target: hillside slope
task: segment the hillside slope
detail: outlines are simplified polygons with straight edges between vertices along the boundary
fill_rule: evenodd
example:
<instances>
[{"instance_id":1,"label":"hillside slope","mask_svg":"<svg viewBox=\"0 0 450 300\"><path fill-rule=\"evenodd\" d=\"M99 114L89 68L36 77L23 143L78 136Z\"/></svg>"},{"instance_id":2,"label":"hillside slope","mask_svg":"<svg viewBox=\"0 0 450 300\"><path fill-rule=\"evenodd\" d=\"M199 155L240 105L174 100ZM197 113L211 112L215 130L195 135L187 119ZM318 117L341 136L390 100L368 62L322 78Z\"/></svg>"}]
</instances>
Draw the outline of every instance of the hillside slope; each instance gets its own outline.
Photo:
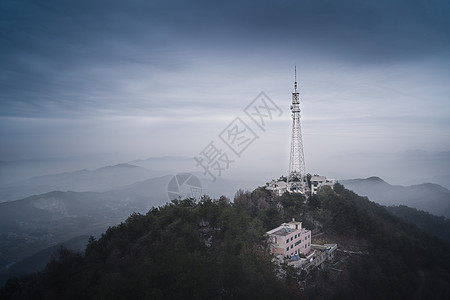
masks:
<instances>
[{"instance_id":1,"label":"hillside slope","mask_svg":"<svg viewBox=\"0 0 450 300\"><path fill-rule=\"evenodd\" d=\"M7 267L0 268L0 285L2 285L10 278L24 275L25 274L42 271L60 247L63 246L71 250L76 252L83 253L88 241L89 237L90 236L82 235L73 238L62 243L57 244L44 249L16 263L11 264Z\"/></svg>"},{"instance_id":2,"label":"hillside slope","mask_svg":"<svg viewBox=\"0 0 450 300\"><path fill-rule=\"evenodd\" d=\"M324 188L306 204L301 196L286 194L278 198L261 188L251 192L238 192L232 204L225 198L214 200L204 197L197 203L191 199L178 200L157 209L153 209L145 215L134 214L120 225L111 228L97 240L91 238L84 256L62 249L58 259L53 260L42 273L10 280L0 292L0 296L6 299L26 298L32 296L36 299L171 299L189 298L202 299L386 299L445 299L450 292L450 245L430 236L413 225L391 214L383 207L357 195L337 184L334 190ZM321 233L320 238L325 242L336 242L341 250L364 250L355 255L341 251L337 256L336 266L340 271L329 269L317 270L307 275L286 267L275 265L271 260L264 235L265 231L293 218L301 219L306 227Z\"/></svg>"},{"instance_id":3,"label":"hillside slope","mask_svg":"<svg viewBox=\"0 0 450 300\"><path fill-rule=\"evenodd\" d=\"M405 206L401 205L402 206L391 206L387 207L387 210L399 217L406 220L411 223L415 224L424 231L439 238L448 242L450 242L450 219L446 219L445 217L438 217L426 212Z\"/></svg>"}]
</instances>

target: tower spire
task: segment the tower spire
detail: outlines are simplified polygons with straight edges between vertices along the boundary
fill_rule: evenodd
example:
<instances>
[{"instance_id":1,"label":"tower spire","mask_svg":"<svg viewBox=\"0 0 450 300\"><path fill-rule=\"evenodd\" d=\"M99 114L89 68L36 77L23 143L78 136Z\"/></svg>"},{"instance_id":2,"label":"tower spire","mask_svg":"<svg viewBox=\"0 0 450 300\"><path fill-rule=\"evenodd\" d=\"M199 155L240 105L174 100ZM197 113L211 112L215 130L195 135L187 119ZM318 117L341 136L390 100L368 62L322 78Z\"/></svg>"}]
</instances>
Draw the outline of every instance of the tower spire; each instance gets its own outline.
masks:
<instances>
[{"instance_id":1,"label":"tower spire","mask_svg":"<svg viewBox=\"0 0 450 300\"><path fill-rule=\"evenodd\" d=\"M292 103L291 108L293 124L292 125L292 131L291 142L290 157L289 172L287 180L289 191L292 192L299 193L307 195L309 188L307 183L304 156L300 118L301 118L300 111L301 113L299 95L297 88L297 84L296 67L295 65L294 74L295 78L294 85L294 91L292 94Z\"/></svg>"},{"instance_id":2,"label":"tower spire","mask_svg":"<svg viewBox=\"0 0 450 300\"><path fill-rule=\"evenodd\" d=\"M295 94L297 91L297 81L296 68L296 64L295 66L295 70L294 68L295 72L295 77L294 86Z\"/></svg>"}]
</instances>

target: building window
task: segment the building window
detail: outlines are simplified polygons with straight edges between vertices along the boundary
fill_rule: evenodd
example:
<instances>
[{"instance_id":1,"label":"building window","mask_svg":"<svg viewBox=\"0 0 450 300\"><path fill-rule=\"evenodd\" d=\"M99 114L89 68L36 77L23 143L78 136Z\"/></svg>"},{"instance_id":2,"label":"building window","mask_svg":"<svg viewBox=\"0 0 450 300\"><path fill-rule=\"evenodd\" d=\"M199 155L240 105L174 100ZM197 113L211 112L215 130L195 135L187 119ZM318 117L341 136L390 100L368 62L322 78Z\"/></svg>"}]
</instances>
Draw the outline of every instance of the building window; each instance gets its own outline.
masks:
<instances>
[{"instance_id":1,"label":"building window","mask_svg":"<svg viewBox=\"0 0 450 300\"><path fill-rule=\"evenodd\" d=\"M290 247L292 250L293 246L293 245L291 245Z\"/></svg>"},{"instance_id":2,"label":"building window","mask_svg":"<svg viewBox=\"0 0 450 300\"><path fill-rule=\"evenodd\" d=\"M288 248L287 246L286 251L289 251L289 247Z\"/></svg>"},{"instance_id":3,"label":"building window","mask_svg":"<svg viewBox=\"0 0 450 300\"><path fill-rule=\"evenodd\" d=\"M286 239L286 243L290 242L289 241L289 239Z\"/></svg>"},{"instance_id":4,"label":"building window","mask_svg":"<svg viewBox=\"0 0 450 300\"><path fill-rule=\"evenodd\" d=\"M295 240L297 237L297 233L295 236Z\"/></svg>"},{"instance_id":5,"label":"building window","mask_svg":"<svg viewBox=\"0 0 450 300\"><path fill-rule=\"evenodd\" d=\"M292 242L293 238L293 237L291 237L290 239Z\"/></svg>"}]
</instances>

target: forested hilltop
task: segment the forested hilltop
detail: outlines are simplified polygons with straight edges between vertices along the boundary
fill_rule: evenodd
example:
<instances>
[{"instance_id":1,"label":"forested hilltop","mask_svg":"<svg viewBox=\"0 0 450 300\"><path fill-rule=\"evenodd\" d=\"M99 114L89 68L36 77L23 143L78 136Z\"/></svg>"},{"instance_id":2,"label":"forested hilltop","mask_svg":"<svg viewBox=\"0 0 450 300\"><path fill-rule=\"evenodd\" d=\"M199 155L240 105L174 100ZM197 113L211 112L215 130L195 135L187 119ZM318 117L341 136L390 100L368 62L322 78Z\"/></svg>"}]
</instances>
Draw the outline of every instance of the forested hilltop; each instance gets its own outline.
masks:
<instances>
[{"instance_id":1,"label":"forested hilltop","mask_svg":"<svg viewBox=\"0 0 450 300\"><path fill-rule=\"evenodd\" d=\"M122 224L110 228L97 240L90 238L84 256L62 248L43 272L9 280L0 291L0 298L5 299L446 299L450 293L450 244L425 233L410 223L393 215L383 207L336 184L334 190L326 187L306 202L302 196L286 194L278 198L263 188L248 192L238 191L232 204L225 196L215 200L205 196L198 202L193 199L175 200L164 206L150 210L146 215L133 214ZM296 272L293 268L273 263L264 234L269 230L294 218L303 222L303 227L313 230L313 242L337 243L340 250L332 267L314 270L308 274Z\"/></svg>"}]
</instances>

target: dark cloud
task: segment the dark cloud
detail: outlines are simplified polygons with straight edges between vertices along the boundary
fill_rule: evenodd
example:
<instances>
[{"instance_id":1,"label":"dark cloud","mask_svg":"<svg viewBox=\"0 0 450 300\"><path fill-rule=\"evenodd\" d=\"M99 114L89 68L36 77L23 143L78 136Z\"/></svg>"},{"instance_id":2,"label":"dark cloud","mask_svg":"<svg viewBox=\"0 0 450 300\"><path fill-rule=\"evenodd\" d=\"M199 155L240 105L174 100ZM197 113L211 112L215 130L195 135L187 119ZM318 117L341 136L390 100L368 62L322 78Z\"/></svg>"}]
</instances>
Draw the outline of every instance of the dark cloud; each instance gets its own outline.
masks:
<instances>
[{"instance_id":1,"label":"dark cloud","mask_svg":"<svg viewBox=\"0 0 450 300\"><path fill-rule=\"evenodd\" d=\"M441 70L450 60L450 2L437 0L394 0L390 1L324 0L231 1L181 0L76 1L58 0L2 0L0 6L0 121L11 130L1 132L6 136L10 132L25 132L17 125L27 119L43 118L46 123L40 128L49 134L64 136L61 126L46 119L70 119L122 115L143 115L162 118L182 118L193 111L202 109L205 116L231 105L241 110L243 101L254 98L254 86L270 89L279 74L290 72L294 63L299 63L299 70L323 68L321 74L344 73L343 67L368 69L382 65L408 64L432 58L437 66L428 68L429 73L440 72L439 79L449 74ZM353 81L348 80L351 84L343 89L342 104L349 98L347 90L354 89ZM320 77L314 93L323 93L324 79ZM67 131L73 126L85 131L78 122L69 122L63 129ZM33 124L25 127L32 137ZM9 117L20 117L11 123ZM290 88L289 80L286 84L285 91ZM24 135L22 141L32 141ZM333 99L326 98L327 103L333 103ZM16 150L11 146L8 151L12 153ZM359 102L352 98L352 105ZM58 128L50 130L54 123ZM328 107L331 112L337 107Z\"/></svg>"},{"instance_id":2,"label":"dark cloud","mask_svg":"<svg viewBox=\"0 0 450 300\"><path fill-rule=\"evenodd\" d=\"M70 100L79 101L74 107L81 108L83 103L92 105L95 97L88 101L78 94L96 94L102 89L110 89L119 73L134 72L133 66L140 65L150 71L175 70L188 64L189 54L228 56L245 56L252 52L271 57L286 53L293 56L308 57L312 54L343 60L352 63L385 63L441 53L449 54L450 20L450 3L443 1L408 1L404 0L388 1L305 1L92 1L15 1L2 1L0 9L1 22L0 27L0 50L2 115L27 113L18 102L30 105L30 110L58 102L70 109Z\"/></svg>"}]
</instances>

